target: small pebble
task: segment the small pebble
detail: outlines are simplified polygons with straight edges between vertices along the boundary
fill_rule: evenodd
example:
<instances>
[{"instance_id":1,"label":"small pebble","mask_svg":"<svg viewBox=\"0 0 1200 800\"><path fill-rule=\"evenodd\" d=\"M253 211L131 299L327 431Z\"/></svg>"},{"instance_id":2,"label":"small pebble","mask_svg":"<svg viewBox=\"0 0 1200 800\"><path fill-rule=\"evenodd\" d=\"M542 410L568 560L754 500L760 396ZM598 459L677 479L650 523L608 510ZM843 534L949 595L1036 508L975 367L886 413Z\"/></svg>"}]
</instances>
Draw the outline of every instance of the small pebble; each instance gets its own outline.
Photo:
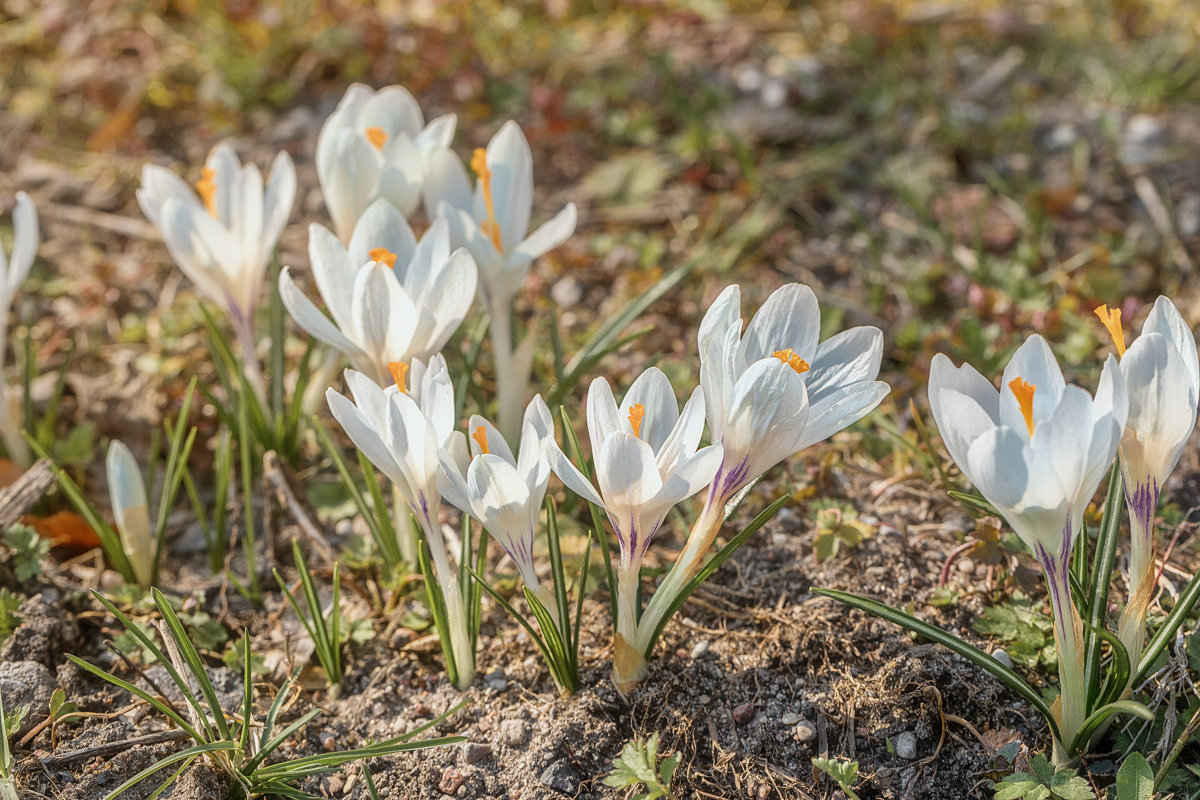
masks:
<instances>
[{"instance_id":1,"label":"small pebble","mask_svg":"<svg viewBox=\"0 0 1200 800\"><path fill-rule=\"evenodd\" d=\"M965 574L972 574L975 570L975 564L973 560L964 557L958 560L957 567L958 571Z\"/></svg>"},{"instance_id":2,"label":"small pebble","mask_svg":"<svg viewBox=\"0 0 1200 800\"><path fill-rule=\"evenodd\" d=\"M896 739L894 743L896 755L900 758L907 760L912 760L916 758L917 742L916 736L910 732L902 732Z\"/></svg>"},{"instance_id":3,"label":"small pebble","mask_svg":"<svg viewBox=\"0 0 1200 800\"><path fill-rule=\"evenodd\" d=\"M322 740L322 745L327 752L334 752L337 748L337 744L335 738L331 736L325 736Z\"/></svg>"},{"instance_id":4,"label":"small pebble","mask_svg":"<svg viewBox=\"0 0 1200 800\"><path fill-rule=\"evenodd\" d=\"M697 659L707 653L710 647L709 641L705 640L701 640L694 645L690 653L690 657L693 659Z\"/></svg>"},{"instance_id":5,"label":"small pebble","mask_svg":"<svg viewBox=\"0 0 1200 800\"><path fill-rule=\"evenodd\" d=\"M506 687L508 682L508 678L505 672L500 668L489 673L485 678L485 683L491 688L497 691L503 691Z\"/></svg>"},{"instance_id":6,"label":"small pebble","mask_svg":"<svg viewBox=\"0 0 1200 800\"><path fill-rule=\"evenodd\" d=\"M438 789L444 793L453 795L462 786L466 779L466 773L456 767L451 766L444 770L438 785Z\"/></svg>"},{"instance_id":7,"label":"small pebble","mask_svg":"<svg viewBox=\"0 0 1200 800\"><path fill-rule=\"evenodd\" d=\"M702 705L707 705L711 701L711 697L706 694L702 694L697 698L697 702Z\"/></svg>"},{"instance_id":8,"label":"small pebble","mask_svg":"<svg viewBox=\"0 0 1200 800\"><path fill-rule=\"evenodd\" d=\"M817 732L814 726L810 723L806 721L801 721L795 726L793 735L796 740L802 743L810 742L816 738Z\"/></svg>"},{"instance_id":9,"label":"small pebble","mask_svg":"<svg viewBox=\"0 0 1200 800\"><path fill-rule=\"evenodd\" d=\"M529 725L525 721L517 719L509 719L501 722L500 727L501 740L509 747L520 747L528 742L530 735Z\"/></svg>"},{"instance_id":10,"label":"small pebble","mask_svg":"<svg viewBox=\"0 0 1200 800\"><path fill-rule=\"evenodd\" d=\"M542 772L539 778L541 783L560 793L570 796L574 796L578 792L580 780L574 770L568 762L560 760L552 764Z\"/></svg>"},{"instance_id":11,"label":"small pebble","mask_svg":"<svg viewBox=\"0 0 1200 800\"><path fill-rule=\"evenodd\" d=\"M1007 654L1005 650L1001 648L997 648L991 653L992 657L1006 667L1011 668L1012 664L1011 657Z\"/></svg>"},{"instance_id":12,"label":"small pebble","mask_svg":"<svg viewBox=\"0 0 1200 800\"><path fill-rule=\"evenodd\" d=\"M559 308L570 308L576 305L583 299L584 289L580 281L572 276L565 276L557 281L551 288L550 293L551 298Z\"/></svg>"},{"instance_id":13,"label":"small pebble","mask_svg":"<svg viewBox=\"0 0 1200 800\"><path fill-rule=\"evenodd\" d=\"M793 712L789 712L782 715L781 722L786 726L792 726L796 725L801 721L801 717L797 714Z\"/></svg>"},{"instance_id":14,"label":"small pebble","mask_svg":"<svg viewBox=\"0 0 1200 800\"><path fill-rule=\"evenodd\" d=\"M469 765L476 764L490 757L492 753L491 748L485 744L473 742L463 742L460 746L460 754L462 761Z\"/></svg>"},{"instance_id":15,"label":"small pebble","mask_svg":"<svg viewBox=\"0 0 1200 800\"><path fill-rule=\"evenodd\" d=\"M755 706L753 702L747 702L735 707L732 713L735 723L742 725L746 724L753 718L755 711Z\"/></svg>"}]
</instances>

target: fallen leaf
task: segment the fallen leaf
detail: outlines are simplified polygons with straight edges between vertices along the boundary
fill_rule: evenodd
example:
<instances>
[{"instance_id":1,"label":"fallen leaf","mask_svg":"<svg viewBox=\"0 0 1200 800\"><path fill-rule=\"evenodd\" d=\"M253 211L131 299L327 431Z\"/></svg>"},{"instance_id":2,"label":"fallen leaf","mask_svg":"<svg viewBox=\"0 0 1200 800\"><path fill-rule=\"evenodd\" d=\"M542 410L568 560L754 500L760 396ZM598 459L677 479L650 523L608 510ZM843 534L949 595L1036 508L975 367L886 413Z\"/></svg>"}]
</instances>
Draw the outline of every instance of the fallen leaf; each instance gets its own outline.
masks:
<instances>
[{"instance_id":1,"label":"fallen leaf","mask_svg":"<svg viewBox=\"0 0 1200 800\"><path fill-rule=\"evenodd\" d=\"M101 546L99 537L80 514L69 511L61 511L46 517L27 515L21 517L21 522L33 528L43 538L48 540L56 547L65 547L80 552Z\"/></svg>"}]
</instances>

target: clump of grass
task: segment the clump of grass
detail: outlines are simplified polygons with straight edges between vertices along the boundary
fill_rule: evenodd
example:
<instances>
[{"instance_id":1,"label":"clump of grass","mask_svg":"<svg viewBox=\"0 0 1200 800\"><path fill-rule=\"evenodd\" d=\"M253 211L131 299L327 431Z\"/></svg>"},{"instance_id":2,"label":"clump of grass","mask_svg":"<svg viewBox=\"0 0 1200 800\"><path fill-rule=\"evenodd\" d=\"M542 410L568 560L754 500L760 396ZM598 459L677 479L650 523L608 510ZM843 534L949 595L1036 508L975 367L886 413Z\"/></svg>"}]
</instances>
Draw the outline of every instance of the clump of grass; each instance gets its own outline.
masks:
<instances>
[{"instance_id":1,"label":"clump of grass","mask_svg":"<svg viewBox=\"0 0 1200 800\"><path fill-rule=\"evenodd\" d=\"M158 626L165 646L165 652L146 631L96 591L92 594L165 669L186 701L186 716L160 697L154 695L117 676L70 654L67 658L81 668L142 699L185 731L194 744L158 761L130 778L104 798L114 800L132 787L170 767L174 770L149 796L158 797L197 759L204 757L228 775L232 786L246 797L273 796L318 800L315 796L296 787L300 780L333 772L347 763L458 742L464 737L452 736L417 740L413 737L446 720L460 705L411 732L359 748L305 756L267 763L282 745L322 713L320 709L312 709L286 725L279 725L279 717L287 706L295 681L290 681L278 691L264 718L255 719L249 636L243 631L243 701L235 713L224 710L197 650L165 596L155 588L152 596L162 619Z\"/></svg>"}]
</instances>

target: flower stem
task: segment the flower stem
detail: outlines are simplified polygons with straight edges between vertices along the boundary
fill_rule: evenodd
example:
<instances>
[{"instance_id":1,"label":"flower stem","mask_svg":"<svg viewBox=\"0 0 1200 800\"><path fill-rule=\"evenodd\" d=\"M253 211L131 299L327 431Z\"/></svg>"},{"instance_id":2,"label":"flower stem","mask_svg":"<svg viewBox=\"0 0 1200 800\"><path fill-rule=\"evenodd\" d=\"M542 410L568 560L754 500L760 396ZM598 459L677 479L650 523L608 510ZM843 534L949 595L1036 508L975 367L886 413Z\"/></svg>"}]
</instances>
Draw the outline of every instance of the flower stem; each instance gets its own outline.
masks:
<instances>
[{"instance_id":1,"label":"flower stem","mask_svg":"<svg viewBox=\"0 0 1200 800\"><path fill-rule=\"evenodd\" d=\"M268 408L265 382L257 354L257 338L254 330L253 313L246 313L230 308L230 315L233 322L243 358L243 370L250 385L265 412Z\"/></svg>"},{"instance_id":2,"label":"flower stem","mask_svg":"<svg viewBox=\"0 0 1200 800\"><path fill-rule=\"evenodd\" d=\"M1046 577L1054 619L1054 633L1058 656L1058 667L1060 683L1059 710L1059 726L1065 747L1070 748L1076 735L1087 716L1087 684L1084 661L1083 623L1071 595L1069 578L1070 532L1064 534L1067 545L1058 555L1051 555L1039 546L1038 555ZM1068 749L1060 755L1069 760L1074 756Z\"/></svg>"},{"instance_id":3,"label":"flower stem","mask_svg":"<svg viewBox=\"0 0 1200 800\"><path fill-rule=\"evenodd\" d=\"M1118 620L1118 637L1127 650L1132 668L1135 673L1144 648L1146 635L1146 613L1153 598L1156 582L1153 536L1153 520L1160 492L1157 482L1152 478L1131 485L1130 478L1125 476L1126 497L1130 520L1131 536L1130 568L1128 577L1129 599Z\"/></svg>"},{"instance_id":4,"label":"flower stem","mask_svg":"<svg viewBox=\"0 0 1200 800\"><path fill-rule=\"evenodd\" d=\"M407 503L398 487L393 484L393 525L401 558L410 568L414 568L418 561L418 546L412 517Z\"/></svg>"},{"instance_id":5,"label":"flower stem","mask_svg":"<svg viewBox=\"0 0 1200 800\"><path fill-rule=\"evenodd\" d=\"M528 380L528 370L518 363L513 344L512 309L511 302L488 303L488 309L497 383L498 415L498 428L507 441L516 441L519 435L524 402Z\"/></svg>"},{"instance_id":6,"label":"flower stem","mask_svg":"<svg viewBox=\"0 0 1200 800\"><path fill-rule=\"evenodd\" d=\"M668 610L674 600L700 569L724 521L724 506L727 499L718 489L720 477L718 473L701 512L689 534L684 548L656 590L637 626L637 634L634 644L636 650L645 658L649 657L655 633L664 620Z\"/></svg>"}]
</instances>

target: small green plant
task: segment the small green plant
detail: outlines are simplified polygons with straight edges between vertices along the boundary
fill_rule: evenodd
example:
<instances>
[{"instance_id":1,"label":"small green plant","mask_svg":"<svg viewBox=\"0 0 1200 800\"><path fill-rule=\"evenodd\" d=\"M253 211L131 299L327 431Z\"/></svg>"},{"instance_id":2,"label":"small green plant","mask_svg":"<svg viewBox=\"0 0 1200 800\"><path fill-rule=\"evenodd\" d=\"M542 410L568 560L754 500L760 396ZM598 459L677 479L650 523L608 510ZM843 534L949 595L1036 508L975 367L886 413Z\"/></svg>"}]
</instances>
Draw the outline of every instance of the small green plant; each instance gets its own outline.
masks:
<instances>
[{"instance_id":1,"label":"small green plant","mask_svg":"<svg viewBox=\"0 0 1200 800\"><path fill-rule=\"evenodd\" d=\"M1056 662L1053 638L1053 622L1049 617L1035 610L1029 597L1017 591L1008 601L986 608L972 626L976 632L994 637L1003 643L1006 651L1012 659L1030 668L1035 668L1040 664L1052 667Z\"/></svg>"},{"instance_id":2,"label":"small green plant","mask_svg":"<svg viewBox=\"0 0 1200 800\"><path fill-rule=\"evenodd\" d=\"M814 767L824 773L837 783L840 789L852 800L859 800L859 796L852 789L858 779L858 762L836 758L827 758L813 757L811 761Z\"/></svg>"},{"instance_id":3,"label":"small green plant","mask_svg":"<svg viewBox=\"0 0 1200 800\"><path fill-rule=\"evenodd\" d=\"M1155 773L1145 758L1140 753L1134 752L1127 755L1117 773L1115 786L1116 800L1152 800L1156 789Z\"/></svg>"},{"instance_id":4,"label":"small green plant","mask_svg":"<svg viewBox=\"0 0 1200 800\"><path fill-rule=\"evenodd\" d=\"M628 788L645 784L646 790L635 795L633 800L654 800L661 798L677 800L671 789L672 780L683 753L677 752L659 762L657 754L660 736L655 732L647 739L636 738L626 743L621 753L613 762L613 770L604 780L605 785L615 788Z\"/></svg>"},{"instance_id":5,"label":"small green plant","mask_svg":"<svg viewBox=\"0 0 1200 800\"><path fill-rule=\"evenodd\" d=\"M18 523L5 530L2 537L3 543L12 550L11 561L15 577L19 581L24 581L41 573L41 560L49 553L50 543L38 535L34 529L26 525Z\"/></svg>"},{"instance_id":6,"label":"small green plant","mask_svg":"<svg viewBox=\"0 0 1200 800\"><path fill-rule=\"evenodd\" d=\"M340 605L340 581L338 564L334 562L332 577L332 603L328 613L324 613L313 579L298 542L293 541L293 555L303 599L303 606L276 569L274 573L275 578L313 642L315 655L324 670L333 695L337 696L343 678L341 648L343 642Z\"/></svg>"},{"instance_id":7,"label":"small green plant","mask_svg":"<svg viewBox=\"0 0 1200 800\"><path fill-rule=\"evenodd\" d=\"M152 597L161 617L159 628L166 649L160 648L146 632L97 591L92 595L160 662L186 701L185 715L155 695L72 654L66 657L79 667L147 702L189 735L194 744L147 767L108 794L104 800L115 800L131 787L172 766L174 772L151 793L154 798L162 794L191 763L202 756L227 774L231 782L245 797L276 796L317 800L315 796L298 789L295 784L305 778L327 774L355 761L458 742L464 738L458 736L413 740L416 735L446 720L459 706L405 735L355 749L316 754L266 763L282 746L322 712L316 707L283 726L278 723L293 690L294 680L279 689L264 718L254 719L253 658L242 658L243 700L238 709L231 713L222 708L203 661L166 596L154 588ZM242 654L250 653L248 631L242 634Z\"/></svg>"},{"instance_id":8,"label":"small green plant","mask_svg":"<svg viewBox=\"0 0 1200 800\"><path fill-rule=\"evenodd\" d=\"M1031 772L1016 772L1007 776L999 783L995 785L995 800L1094 800L1095 796L1087 780L1077 775L1075 770L1070 768L1056 768L1043 754L1035 754L1029 763Z\"/></svg>"},{"instance_id":9,"label":"small green plant","mask_svg":"<svg viewBox=\"0 0 1200 800\"><path fill-rule=\"evenodd\" d=\"M814 552L816 559L820 561L837 556L842 549L853 549L875 533L875 526L859 520L857 510L847 503L841 503L831 500L817 500L813 506L814 510L813 517L816 524L816 532L814 538Z\"/></svg>"},{"instance_id":10,"label":"small green plant","mask_svg":"<svg viewBox=\"0 0 1200 800\"><path fill-rule=\"evenodd\" d=\"M25 598L21 595L0 587L0 644L17 628L21 621L18 611Z\"/></svg>"}]
</instances>

